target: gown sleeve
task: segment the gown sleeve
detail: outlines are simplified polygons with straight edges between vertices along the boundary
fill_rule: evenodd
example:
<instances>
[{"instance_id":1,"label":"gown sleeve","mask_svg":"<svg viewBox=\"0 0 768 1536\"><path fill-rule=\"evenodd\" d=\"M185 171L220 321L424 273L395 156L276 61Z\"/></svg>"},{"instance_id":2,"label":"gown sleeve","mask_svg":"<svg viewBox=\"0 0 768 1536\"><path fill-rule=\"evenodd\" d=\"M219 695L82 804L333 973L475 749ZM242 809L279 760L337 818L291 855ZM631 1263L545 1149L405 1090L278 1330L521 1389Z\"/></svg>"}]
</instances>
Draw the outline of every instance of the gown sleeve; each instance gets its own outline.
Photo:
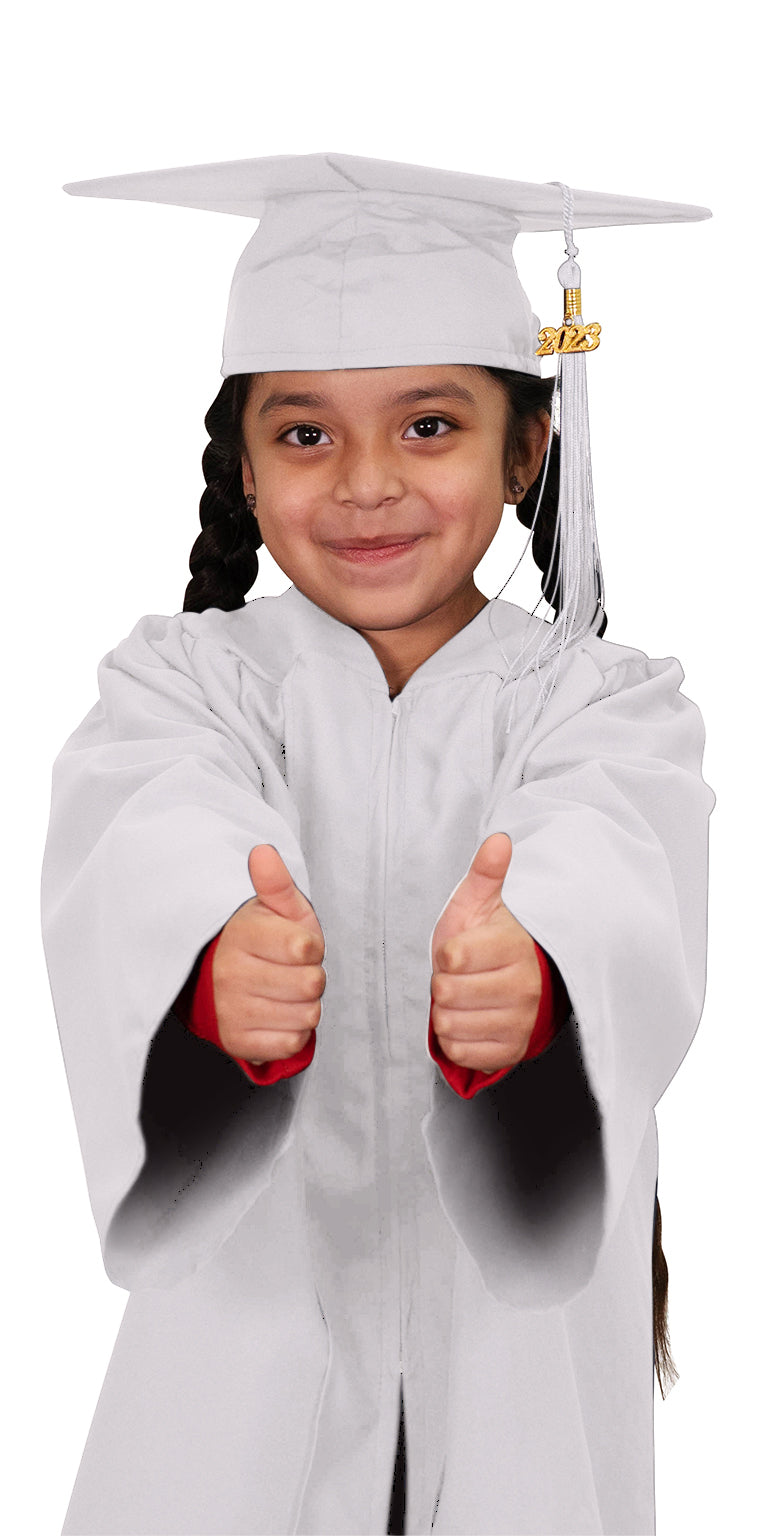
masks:
<instances>
[{"instance_id":1,"label":"gown sleeve","mask_svg":"<svg viewBox=\"0 0 768 1536\"><path fill-rule=\"evenodd\" d=\"M211 643L205 615L147 616L98 666L100 699L68 740L54 763L50 819L42 870L42 924L46 962L91 1201L108 1277L126 1289L171 1286L213 1254L269 1183L277 1160L293 1140L296 1109L306 1075L275 1082L265 1094L227 1057L210 1049L177 1019L171 1009L202 950L238 907L254 895L246 863L252 846L270 842L279 852L299 889L311 900L307 871L299 840L299 819L269 733L273 722L257 718L264 689L244 708L242 660Z\"/></svg>"},{"instance_id":2,"label":"gown sleeve","mask_svg":"<svg viewBox=\"0 0 768 1536\"><path fill-rule=\"evenodd\" d=\"M585 1288L614 1229L653 1111L692 1043L703 1008L706 976L708 821L716 797L701 775L705 732L698 707L679 691L684 674L675 657L659 659L594 640L586 643L522 748L511 733L480 825L477 846L497 830L510 836L513 852L501 892L505 905L555 962L573 1010L548 1049L465 1103L438 1084L422 1129L443 1209L479 1268L487 1290L507 1304L540 1310L565 1303ZM599 665L607 651L622 656L612 667Z\"/></svg>"}]
</instances>

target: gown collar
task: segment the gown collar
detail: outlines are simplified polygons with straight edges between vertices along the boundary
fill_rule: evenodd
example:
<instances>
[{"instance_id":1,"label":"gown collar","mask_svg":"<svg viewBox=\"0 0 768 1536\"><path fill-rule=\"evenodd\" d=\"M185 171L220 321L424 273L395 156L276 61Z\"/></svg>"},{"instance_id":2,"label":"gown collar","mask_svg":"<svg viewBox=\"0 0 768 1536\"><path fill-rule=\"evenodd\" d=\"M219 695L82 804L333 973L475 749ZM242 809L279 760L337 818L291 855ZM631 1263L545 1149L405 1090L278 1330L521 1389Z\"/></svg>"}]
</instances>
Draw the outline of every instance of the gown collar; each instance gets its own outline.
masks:
<instances>
[{"instance_id":1,"label":"gown collar","mask_svg":"<svg viewBox=\"0 0 768 1536\"><path fill-rule=\"evenodd\" d=\"M415 670L397 697L413 691L423 683L478 671L495 671L502 680L508 675L510 664L521 644L527 626L534 622L526 611L504 599L495 598L488 601L474 617ZM389 695L389 685L380 663L368 641L355 629L332 616L292 585L277 597L254 600L275 606L269 622L275 621L294 660L304 651L322 652L364 674L377 689Z\"/></svg>"}]
</instances>

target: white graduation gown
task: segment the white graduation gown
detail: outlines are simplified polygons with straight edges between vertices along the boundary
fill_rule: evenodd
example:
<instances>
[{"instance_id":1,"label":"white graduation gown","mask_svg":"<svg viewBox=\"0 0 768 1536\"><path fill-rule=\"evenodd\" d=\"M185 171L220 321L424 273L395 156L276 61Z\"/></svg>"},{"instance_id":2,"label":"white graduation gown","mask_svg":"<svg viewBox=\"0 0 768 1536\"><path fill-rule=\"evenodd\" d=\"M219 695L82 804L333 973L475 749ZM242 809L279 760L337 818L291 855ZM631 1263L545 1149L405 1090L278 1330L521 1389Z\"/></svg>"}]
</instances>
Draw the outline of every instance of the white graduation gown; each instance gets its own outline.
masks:
<instances>
[{"instance_id":1,"label":"white graduation gown","mask_svg":"<svg viewBox=\"0 0 768 1536\"><path fill-rule=\"evenodd\" d=\"M386 1532L403 1379L407 1443L407 1532L493 1536L644 1536L654 1530L651 1247L657 1164L655 1106L687 1052L701 1016L705 985L708 819L716 798L702 777L703 725L677 662L593 637L565 654L556 688L532 732L537 680L523 679L511 732L509 665L531 620L518 606L496 599L416 671L395 701L369 643L293 588L235 611L146 617L99 665L100 699L58 755L42 882L45 953L90 1194L109 1278L131 1292L73 1491L64 1532L95 1536L320 1536ZM449 1087L427 1051L432 930L483 839L504 830L514 845L502 900L559 966L574 1012L546 1052L465 1101ZM314 1060L304 1072L271 1086L255 1086L223 1052L191 1035L169 1010L201 950L252 892L246 856L256 843L274 844L325 932L327 980Z\"/></svg>"}]
</instances>

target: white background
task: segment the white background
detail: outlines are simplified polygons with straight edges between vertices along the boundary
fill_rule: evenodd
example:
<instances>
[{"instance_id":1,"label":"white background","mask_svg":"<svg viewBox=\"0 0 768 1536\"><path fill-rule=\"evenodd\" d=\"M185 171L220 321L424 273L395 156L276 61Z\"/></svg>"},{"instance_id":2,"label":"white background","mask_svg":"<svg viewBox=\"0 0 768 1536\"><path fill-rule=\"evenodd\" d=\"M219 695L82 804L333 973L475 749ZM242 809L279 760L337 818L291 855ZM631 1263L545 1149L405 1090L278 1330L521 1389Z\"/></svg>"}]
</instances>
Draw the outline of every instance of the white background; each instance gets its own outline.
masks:
<instances>
[{"instance_id":1,"label":"white background","mask_svg":"<svg viewBox=\"0 0 768 1536\"><path fill-rule=\"evenodd\" d=\"M66 197L64 181L230 158L328 150L709 205L709 223L579 233L586 318L601 320L604 344L588 366L596 495L611 639L681 661L708 728L704 775L719 797L711 825L708 1001L695 1044L659 1106L660 1196L670 1274L670 1330L680 1381L656 1406L657 1536L719 1536L763 1530L765 1008L762 981L765 821L763 700L765 263L761 49L744 4L544 5L359 4L88 4L72 0L64 6L25 4L4 27L3 142L4 495L2 549L5 912L4 1113L5 1230L13 1235L3 1268L4 1396L13 1411L0 1521L18 1536L56 1536L126 1298L105 1279L88 1200L39 938L38 891L53 756L96 698L95 664L146 613L181 609L202 486L203 414L219 389L220 346L231 272L254 224L198 211ZM557 234L521 236L515 248L522 280L542 321L557 321L562 240ZM513 567L526 535L508 512L477 581L492 596ZM265 554L255 592L280 592L289 583ZM530 576L503 594L528 606Z\"/></svg>"}]
</instances>

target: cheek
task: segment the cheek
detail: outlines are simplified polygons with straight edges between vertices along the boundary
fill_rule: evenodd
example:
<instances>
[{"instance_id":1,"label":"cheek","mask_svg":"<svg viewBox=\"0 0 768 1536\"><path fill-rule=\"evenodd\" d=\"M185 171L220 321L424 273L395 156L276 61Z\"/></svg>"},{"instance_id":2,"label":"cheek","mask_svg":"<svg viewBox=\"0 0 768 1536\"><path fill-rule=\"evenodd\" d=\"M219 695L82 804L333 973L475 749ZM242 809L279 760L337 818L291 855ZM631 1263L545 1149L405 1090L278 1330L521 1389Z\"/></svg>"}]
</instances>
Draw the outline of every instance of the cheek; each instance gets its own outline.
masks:
<instances>
[{"instance_id":1,"label":"cheek","mask_svg":"<svg viewBox=\"0 0 768 1536\"><path fill-rule=\"evenodd\" d=\"M310 530L306 525L306 521L297 517L293 518L271 508L259 522L263 540L271 554L280 562L300 560L312 546L312 538Z\"/></svg>"},{"instance_id":2,"label":"cheek","mask_svg":"<svg viewBox=\"0 0 768 1536\"><path fill-rule=\"evenodd\" d=\"M444 526L468 533L481 527L499 517L503 507L503 480L497 468L485 463L474 464L447 474L442 484L433 484L429 496Z\"/></svg>"},{"instance_id":3,"label":"cheek","mask_svg":"<svg viewBox=\"0 0 768 1536\"><path fill-rule=\"evenodd\" d=\"M257 501L255 512L265 542L296 539L309 536L312 523L312 508L308 501L305 487L299 489L291 486L284 476L263 474L257 481Z\"/></svg>"}]
</instances>

